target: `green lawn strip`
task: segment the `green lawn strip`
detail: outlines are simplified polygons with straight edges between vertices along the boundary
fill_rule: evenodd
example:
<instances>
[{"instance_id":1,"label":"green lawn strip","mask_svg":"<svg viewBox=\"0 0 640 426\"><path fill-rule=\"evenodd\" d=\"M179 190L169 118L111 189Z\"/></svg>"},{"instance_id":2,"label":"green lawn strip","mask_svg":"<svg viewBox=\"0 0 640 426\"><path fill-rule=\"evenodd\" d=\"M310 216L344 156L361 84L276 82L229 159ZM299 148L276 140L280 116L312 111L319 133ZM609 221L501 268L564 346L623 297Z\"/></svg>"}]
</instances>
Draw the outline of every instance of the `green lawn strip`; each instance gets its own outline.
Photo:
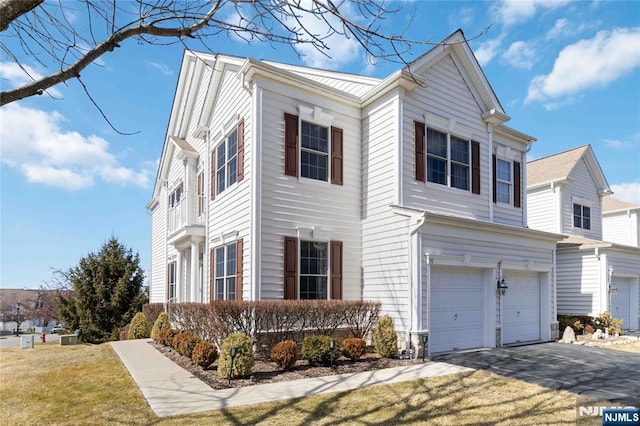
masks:
<instances>
[{"instance_id":1,"label":"green lawn strip","mask_svg":"<svg viewBox=\"0 0 640 426\"><path fill-rule=\"evenodd\" d=\"M609 349L619 351L633 353L640 354L640 341L636 342L627 344L621 344L603 345L598 347L600 347L605 349Z\"/></svg>"},{"instance_id":2,"label":"green lawn strip","mask_svg":"<svg viewBox=\"0 0 640 426\"><path fill-rule=\"evenodd\" d=\"M563 391L553 391L539 386L481 371L470 372L396 384L371 387L348 392L327 394L287 401L235 408L159 419L155 416L126 370L109 345L60 346L55 344L44 344L32 350L6 349L0 351L1 399L0 416L6 424L100 424L217 425L260 424L264 425L343 424L366 425L425 424L450 425L487 423L494 424L576 424L576 395Z\"/></svg>"}]
</instances>

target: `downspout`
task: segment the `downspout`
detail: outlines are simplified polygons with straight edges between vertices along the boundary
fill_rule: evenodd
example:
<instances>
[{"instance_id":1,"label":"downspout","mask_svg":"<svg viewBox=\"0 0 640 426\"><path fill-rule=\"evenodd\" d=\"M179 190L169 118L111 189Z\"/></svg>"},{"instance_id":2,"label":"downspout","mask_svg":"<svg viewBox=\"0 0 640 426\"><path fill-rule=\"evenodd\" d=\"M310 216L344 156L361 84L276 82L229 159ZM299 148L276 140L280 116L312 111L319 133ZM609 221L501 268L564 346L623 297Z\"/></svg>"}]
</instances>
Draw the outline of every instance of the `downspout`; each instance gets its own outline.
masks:
<instances>
[{"instance_id":1,"label":"downspout","mask_svg":"<svg viewBox=\"0 0 640 426\"><path fill-rule=\"evenodd\" d=\"M426 217L427 213L423 211L414 227L410 229L408 236L409 250L409 290L408 295L409 321L407 331L405 338L405 347L409 355L411 354L410 350L411 346L411 333L414 327L414 313L417 317L417 309L414 310L414 300L418 300L419 292L417 285L419 278L417 272L418 265L415 262L415 252L420 248L416 241L416 247L414 251L413 240L414 238L426 221ZM416 257L420 260L420 255ZM416 276L414 277L414 272Z\"/></svg>"},{"instance_id":2,"label":"downspout","mask_svg":"<svg viewBox=\"0 0 640 426\"><path fill-rule=\"evenodd\" d=\"M531 139L527 144L527 147L523 154L523 160L521 169L522 171L522 177L521 194L522 200L521 204L522 208L522 219L523 227L528 228L528 212L527 205L528 207L527 198L527 155L530 151L532 147L532 143Z\"/></svg>"}]
</instances>

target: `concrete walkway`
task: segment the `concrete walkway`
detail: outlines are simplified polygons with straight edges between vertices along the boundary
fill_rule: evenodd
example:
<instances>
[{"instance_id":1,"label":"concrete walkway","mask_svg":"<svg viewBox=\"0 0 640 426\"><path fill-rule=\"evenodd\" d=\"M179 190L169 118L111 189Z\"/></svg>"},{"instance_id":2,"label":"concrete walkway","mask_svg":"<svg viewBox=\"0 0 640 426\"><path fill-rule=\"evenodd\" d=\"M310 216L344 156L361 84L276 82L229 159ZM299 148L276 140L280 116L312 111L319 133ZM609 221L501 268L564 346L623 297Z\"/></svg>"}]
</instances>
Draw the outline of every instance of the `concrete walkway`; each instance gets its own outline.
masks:
<instances>
[{"instance_id":1,"label":"concrete walkway","mask_svg":"<svg viewBox=\"0 0 640 426\"><path fill-rule=\"evenodd\" d=\"M150 343L150 339L111 342L112 346L135 381L154 412L160 417L192 413L260 403L277 401L325 393L348 391L362 387L407 381L474 370L470 368L439 362L432 362L358 373L352 373L282 382L271 383L219 390L214 390L187 371L177 365L155 349Z\"/></svg>"}]
</instances>

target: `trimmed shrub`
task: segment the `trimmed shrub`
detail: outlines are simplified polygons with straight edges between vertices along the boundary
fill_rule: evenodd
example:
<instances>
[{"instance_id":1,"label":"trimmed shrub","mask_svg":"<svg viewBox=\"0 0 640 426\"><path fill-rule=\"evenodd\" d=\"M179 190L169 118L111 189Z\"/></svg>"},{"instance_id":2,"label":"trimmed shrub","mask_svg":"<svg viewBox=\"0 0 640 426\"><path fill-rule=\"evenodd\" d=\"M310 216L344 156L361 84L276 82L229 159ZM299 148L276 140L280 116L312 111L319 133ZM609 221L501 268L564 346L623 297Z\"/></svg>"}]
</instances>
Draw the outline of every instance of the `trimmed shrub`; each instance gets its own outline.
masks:
<instances>
[{"instance_id":1,"label":"trimmed shrub","mask_svg":"<svg viewBox=\"0 0 640 426\"><path fill-rule=\"evenodd\" d=\"M611 316L610 312L606 311L596 317L594 321L597 329L601 329L603 331L607 331L604 329L608 329L609 334L612 335L618 334L622 336L623 332L622 327L623 323L623 319L615 318Z\"/></svg>"},{"instance_id":2,"label":"trimmed shrub","mask_svg":"<svg viewBox=\"0 0 640 426\"><path fill-rule=\"evenodd\" d=\"M224 339L219 357L218 366L218 376L223 379L227 379L231 371L231 348L235 347L237 351L233 361L232 378L244 377L249 375L255 363L252 341L245 333L238 332L231 334Z\"/></svg>"},{"instance_id":3,"label":"trimmed shrub","mask_svg":"<svg viewBox=\"0 0 640 426\"><path fill-rule=\"evenodd\" d=\"M387 358L396 358L398 350L397 341L397 334L396 334L392 318L388 315L384 315L378 322L373 334L373 342L377 353L381 356Z\"/></svg>"},{"instance_id":4,"label":"trimmed shrub","mask_svg":"<svg viewBox=\"0 0 640 426\"><path fill-rule=\"evenodd\" d=\"M131 340L136 339L148 338L150 334L150 327L146 316L142 312L138 312L134 317L131 322L128 332L127 338Z\"/></svg>"},{"instance_id":5,"label":"trimmed shrub","mask_svg":"<svg viewBox=\"0 0 640 426\"><path fill-rule=\"evenodd\" d=\"M176 330L168 328L163 328L158 332L157 341L158 343L163 345L166 346L172 346L174 337L179 333Z\"/></svg>"},{"instance_id":6,"label":"trimmed shrub","mask_svg":"<svg viewBox=\"0 0 640 426\"><path fill-rule=\"evenodd\" d=\"M271 352L271 357L272 361L276 362L281 369L286 370L290 370L295 364L298 359L298 350L297 345L294 341L290 340L286 340L278 343L273 348Z\"/></svg>"},{"instance_id":7,"label":"trimmed shrub","mask_svg":"<svg viewBox=\"0 0 640 426\"><path fill-rule=\"evenodd\" d=\"M344 356L354 361L359 359L363 356L366 351L366 341L361 338L348 338L343 340L342 345L342 352Z\"/></svg>"},{"instance_id":8,"label":"trimmed shrub","mask_svg":"<svg viewBox=\"0 0 640 426\"><path fill-rule=\"evenodd\" d=\"M210 365L214 363L214 362L217 357L217 348L213 343L201 341L195 345L193 349L192 356L191 356L193 363L205 369L209 368Z\"/></svg>"},{"instance_id":9,"label":"trimmed shrub","mask_svg":"<svg viewBox=\"0 0 640 426\"><path fill-rule=\"evenodd\" d=\"M120 332L119 335L119 340L127 340L128 338L129 331L130 327L130 324L126 324ZM63 334L65 333L60 333Z\"/></svg>"},{"instance_id":10,"label":"trimmed shrub","mask_svg":"<svg viewBox=\"0 0 640 426\"><path fill-rule=\"evenodd\" d=\"M175 348L178 353L186 357L191 359L193 352L194 347L202 340L194 334L190 332L184 332L179 334L174 338L175 344Z\"/></svg>"},{"instance_id":11,"label":"trimmed shrub","mask_svg":"<svg viewBox=\"0 0 640 426\"><path fill-rule=\"evenodd\" d=\"M168 316L166 312L161 312L156 319L150 334L150 336L153 340L158 341L158 332L163 328L170 328L170 324Z\"/></svg>"},{"instance_id":12,"label":"trimmed shrub","mask_svg":"<svg viewBox=\"0 0 640 426\"><path fill-rule=\"evenodd\" d=\"M332 354L335 361L339 355L340 347L336 344L332 352L330 346L330 342L334 339L330 336L324 335L313 335L305 338L304 337L301 355L303 359L308 361L310 365L315 366L325 365L324 366L330 365Z\"/></svg>"}]
</instances>

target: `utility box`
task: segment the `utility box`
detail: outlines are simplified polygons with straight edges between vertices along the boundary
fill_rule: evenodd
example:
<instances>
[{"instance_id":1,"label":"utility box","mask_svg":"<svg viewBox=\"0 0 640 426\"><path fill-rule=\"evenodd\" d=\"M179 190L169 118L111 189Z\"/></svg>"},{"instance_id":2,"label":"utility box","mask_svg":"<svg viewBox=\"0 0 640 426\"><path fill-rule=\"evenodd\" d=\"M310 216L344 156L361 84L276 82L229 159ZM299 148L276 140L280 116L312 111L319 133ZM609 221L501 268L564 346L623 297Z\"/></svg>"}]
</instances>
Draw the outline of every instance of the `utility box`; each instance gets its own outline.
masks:
<instances>
[{"instance_id":1,"label":"utility box","mask_svg":"<svg viewBox=\"0 0 640 426\"><path fill-rule=\"evenodd\" d=\"M78 336L75 334L71 334L69 335L60 335L59 342L60 340L60 345L74 345L78 344Z\"/></svg>"},{"instance_id":2,"label":"utility box","mask_svg":"<svg viewBox=\"0 0 640 426\"><path fill-rule=\"evenodd\" d=\"M34 347L34 336L32 335L27 335L25 336L21 336L21 349L33 349Z\"/></svg>"}]
</instances>

